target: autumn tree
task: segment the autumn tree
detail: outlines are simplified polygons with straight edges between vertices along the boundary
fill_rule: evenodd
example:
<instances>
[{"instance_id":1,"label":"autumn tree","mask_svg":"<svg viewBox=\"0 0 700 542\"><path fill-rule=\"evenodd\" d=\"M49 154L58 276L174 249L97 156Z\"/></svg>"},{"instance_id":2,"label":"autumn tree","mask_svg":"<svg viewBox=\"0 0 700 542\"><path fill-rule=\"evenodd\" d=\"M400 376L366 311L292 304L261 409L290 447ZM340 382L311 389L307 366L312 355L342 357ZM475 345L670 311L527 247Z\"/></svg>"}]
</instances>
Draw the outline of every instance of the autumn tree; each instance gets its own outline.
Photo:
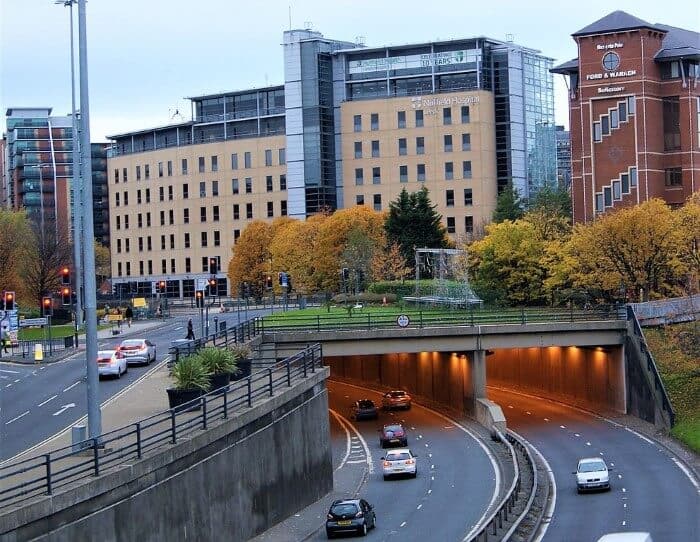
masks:
<instances>
[{"instance_id":1,"label":"autumn tree","mask_svg":"<svg viewBox=\"0 0 700 542\"><path fill-rule=\"evenodd\" d=\"M72 262L72 247L66 232L56 227L55 222L47 221L43 229L38 223L32 222L30 228L31 234L22 259L20 265L22 280L32 298L36 302L36 306L41 306L41 297L56 291L60 288L60 282L59 271L61 267Z\"/></svg>"},{"instance_id":2,"label":"autumn tree","mask_svg":"<svg viewBox=\"0 0 700 542\"><path fill-rule=\"evenodd\" d=\"M700 192L695 192L688 199L684 206L674 212L681 242L681 259L687 268L687 283L686 285L687 293L692 294L700 291Z\"/></svg>"},{"instance_id":3,"label":"autumn tree","mask_svg":"<svg viewBox=\"0 0 700 542\"><path fill-rule=\"evenodd\" d=\"M254 220L243 230L237 242L232 249L232 256L228 266L228 276L233 292L240 285L245 282L249 283L251 293L255 296L260 296L264 291L264 279L270 271L270 247L273 229L271 224L261 220Z\"/></svg>"},{"instance_id":4,"label":"autumn tree","mask_svg":"<svg viewBox=\"0 0 700 542\"><path fill-rule=\"evenodd\" d=\"M510 182L499 194L496 201L496 207L492 216L493 223L500 223L506 220L515 221L523 216L523 207L517 190Z\"/></svg>"},{"instance_id":5,"label":"autumn tree","mask_svg":"<svg viewBox=\"0 0 700 542\"><path fill-rule=\"evenodd\" d=\"M371 264L374 254L378 247L378 240L374 239L366 234L361 228L355 227L348 232L346 242L340 260L341 266L349 268L350 278L350 284L354 286L355 295L364 289L365 278L370 275Z\"/></svg>"},{"instance_id":6,"label":"autumn tree","mask_svg":"<svg viewBox=\"0 0 700 542\"><path fill-rule=\"evenodd\" d=\"M111 257L109 248L101 244L99 241L95 240L94 244L95 260L96 281L98 289L99 289L103 282L111 276Z\"/></svg>"},{"instance_id":7,"label":"autumn tree","mask_svg":"<svg viewBox=\"0 0 700 542\"><path fill-rule=\"evenodd\" d=\"M398 244L385 242L384 246L375 250L374 255L370 263L370 276L373 281L389 281L402 280L411 275L411 269L404 258Z\"/></svg>"},{"instance_id":8,"label":"autumn tree","mask_svg":"<svg viewBox=\"0 0 700 542\"><path fill-rule=\"evenodd\" d=\"M0 291L5 290L15 291L19 299L34 299L34 292L29 291L26 283L22 278L21 265L24 261L33 237L29 220L24 211L12 211L0 209L0 246L2 246L3 253L0 259Z\"/></svg>"}]
</instances>

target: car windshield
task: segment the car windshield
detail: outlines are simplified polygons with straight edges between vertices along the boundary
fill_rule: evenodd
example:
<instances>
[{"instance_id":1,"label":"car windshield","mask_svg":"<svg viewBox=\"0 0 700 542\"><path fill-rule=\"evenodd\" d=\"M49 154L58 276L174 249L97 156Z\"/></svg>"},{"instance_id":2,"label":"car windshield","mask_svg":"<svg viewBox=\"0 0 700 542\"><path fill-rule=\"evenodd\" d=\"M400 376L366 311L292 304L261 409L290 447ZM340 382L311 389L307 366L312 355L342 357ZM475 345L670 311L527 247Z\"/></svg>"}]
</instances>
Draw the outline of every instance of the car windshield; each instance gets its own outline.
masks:
<instances>
[{"instance_id":1,"label":"car windshield","mask_svg":"<svg viewBox=\"0 0 700 542\"><path fill-rule=\"evenodd\" d=\"M143 343L143 341L139 340L127 340L122 342L120 348L125 349L131 349L138 348L142 347Z\"/></svg>"},{"instance_id":2,"label":"car windshield","mask_svg":"<svg viewBox=\"0 0 700 542\"><path fill-rule=\"evenodd\" d=\"M334 505L331 509L331 513L337 516L346 515L352 515L356 514L357 510L357 505L350 503L340 504Z\"/></svg>"},{"instance_id":3,"label":"car windshield","mask_svg":"<svg viewBox=\"0 0 700 542\"><path fill-rule=\"evenodd\" d=\"M385 432L402 432L403 428L399 425L388 425L390 426L385 426L384 429Z\"/></svg>"},{"instance_id":4,"label":"car windshield","mask_svg":"<svg viewBox=\"0 0 700 542\"><path fill-rule=\"evenodd\" d=\"M402 452L398 453L393 453L389 454L386 456L386 460L391 461L405 460L410 459L410 454L407 452Z\"/></svg>"},{"instance_id":5,"label":"car windshield","mask_svg":"<svg viewBox=\"0 0 700 542\"><path fill-rule=\"evenodd\" d=\"M391 392L390 395L393 398L400 398L404 396L405 396L405 392L401 391L393 391L395 392Z\"/></svg>"},{"instance_id":6,"label":"car windshield","mask_svg":"<svg viewBox=\"0 0 700 542\"><path fill-rule=\"evenodd\" d=\"M590 462L581 463L579 467L579 472L590 472L601 471L606 469L605 463L601 461L596 461Z\"/></svg>"},{"instance_id":7,"label":"car windshield","mask_svg":"<svg viewBox=\"0 0 700 542\"><path fill-rule=\"evenodd\" d=\"M372 408L374 407L374 403L372 401L368 400L362 400L358 402L358 406L361 408Z\"/></svg>"}]
</instances>

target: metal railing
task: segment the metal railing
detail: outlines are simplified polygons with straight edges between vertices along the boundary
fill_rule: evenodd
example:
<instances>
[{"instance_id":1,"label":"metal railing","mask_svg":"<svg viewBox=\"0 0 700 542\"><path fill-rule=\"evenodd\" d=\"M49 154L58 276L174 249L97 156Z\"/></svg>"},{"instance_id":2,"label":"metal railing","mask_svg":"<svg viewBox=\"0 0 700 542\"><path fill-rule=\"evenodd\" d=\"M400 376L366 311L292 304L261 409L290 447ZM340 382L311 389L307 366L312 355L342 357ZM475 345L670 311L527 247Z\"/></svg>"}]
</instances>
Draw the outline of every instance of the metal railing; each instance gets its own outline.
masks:
<instances>
[{"instance_id":1,"label":"metal railing","mask_svg":"<svg viewBox=\"0 0 700 542\"><path fill-rule=\"evenodd\" d=\"M203 337L189 340L183 339L172 345L169 350L170 359L169 366L177 362L181 355L189 355L208 345L219 346L226 346L248 341L258 335L260 331L257 323L257 319L254 318L231 327L224 325Z\"/></svg>"},{"instance_id":2,"label":"metal railing","mask_svg":"<svg viewBox=\"0 0 700 542\"><path fill-rule=\"evenodd\" d=\"M272 397L277 390L288 388L323 367L321 344L314 344L290 357L240 380L196 398L184 404L93 438L26 459L15 461L0 466L0 508L19 505L32 498L53 494L69 485L84 479L97 476L128 461L141 458L149 452L177 443L181 438L189 438L196 432L206 430L212 423L227 419L236 412L252 407L256 401L266 397Z\"/></svg>"}]
</instances>

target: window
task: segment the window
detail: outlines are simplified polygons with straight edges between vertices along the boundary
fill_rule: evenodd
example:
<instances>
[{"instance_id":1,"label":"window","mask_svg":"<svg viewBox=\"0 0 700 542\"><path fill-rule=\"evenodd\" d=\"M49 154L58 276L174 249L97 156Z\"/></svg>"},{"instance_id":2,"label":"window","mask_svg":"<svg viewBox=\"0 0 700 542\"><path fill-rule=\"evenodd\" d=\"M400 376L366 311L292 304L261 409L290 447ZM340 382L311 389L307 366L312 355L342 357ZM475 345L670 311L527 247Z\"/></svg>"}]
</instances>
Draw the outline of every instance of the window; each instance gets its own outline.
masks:
<instances>
[{"instance_id":1,"label":"window","mask_svg":"<svg viewBox=\"0 0 700 542\"><path fill-rule=\"evenodd\" d=\"M124 215L124 229L129 229L129 217L128 215Z\"/></svg>"},{"instance_id":2,"label":"window","mask_svg":"<svg viewBox=\"0 0 700 542\"><path fill-rule=\"evenodd\" d=\"M268 192L272 192L273 190L273 178L270 174L270 176L266 176L266 191Z\"/></svg>"},{"instance_id":3,"label":"window","mask_svg":"<svg viewBox=\"0 0 700 542\"><path fill-rule=\"evenodd\" d=\"M371 116L371 125L370 130L375 131L379 130L379 115L376 113L372 113Z\"/></svg>"},{"instance_id":4,"label":"window","mask_svg":"<svg viewBox=\"0 0 700 542\"><path fill-rule=\"evenodd\" d=\"M462 151L470 151L471 149L471 142L470 135L469 133L466 133L462 134Z\"/></svg>"},{"instance_id":5,"label":"window","mask_svg":"<svg viewBox=\"0 0 700 542\"><path fill-rule=\"evenodd\" d=\"M248 219L252 219L253 217L253 208L252 203L247 203L246 206L246 218Z\"/></svg>"},{"instance_id":6,"label":"window","mask_svg":"<svg viewBox=\"0 0 700 542\"><path fill-rule=\"evenodd\" d=\"M139 181L141 180L141 167L142 166L138 165L136 167L136 180Z\"/></svg>"},{"instance_id":7,"label":"window","mask_svg":"<svg viewBox=\"0 0 700 542\"><path fill-rule=\"evenodd\" d=\"M421 182L425 181L426 177L426 175L425 164L417 164L417 181Z\"/></svg>"},{"instance_id":8,"label":"window","mask_svg":"<svg viewBox=\"0 0 700 542\"><path fill-rule=\"evenodd\" d=\"M635 113L635 97L630 95L627 99L627 107L628 115L634 115Z\"/></svg>"},{"instance_id":9,"label":"window","mask_svg":"<svg viewBox=\"0 0 700 542\"><path fill-rule=\"evenodd\" d=\"M681 146L680 117L680 105L679 96L673 97L664 97L662 100L663 118L664 138L664 150L669 151L679 150Z\"/></svg>"},{"instance_id":10,"label":"window","mask_svg":"<svg viewBox=\"0 0 700 542\"><path fill-rule=\"evenodd\" d=\"M363 169L361 168L356 168L355 171L355 185L360 186L358 185L363 185Z\"/></svg>"},{"instance_id":11,"label":"window","mask_svg":"<svg viewBox=\"0 0 700 542\"><path fill-rule=\"evenodd\" d=\"M599 213L604 211L603 210L604 206L603 205L603 194L598 192L595 196L595 211Z\"/></svg>"},{"instance_id":12,"label":"window","mask_svg":"<svg viewBox=\"0 0 700 542\"><path fill-rule=\"evenodd\" d=\"M452 152L453 150L452 135L448 134L447 134L445 135L444 136L444 152Z\"/></svg>"},{"instance_id":13,"label":"window","mask_svg":"<svg viewBox=\"0 0 700 542\"><path fill-rule=\"evenodd\" d=\"M604 115L602 116L601 117L601 127L602 135L609 135L610 133L609 115Z\"/></svg>"},{"instance_id":14,"label":"window","mask_svg":"<svg viewBox=\"0 0 700 542\"><path fill-rule=\"evenodd\" d=\"M621 186L622 192L627 195L630 191L629 178L629 174L625 173L620 176L621 182Z\"/></svg>"},{"instance_id":15,"label":"window","mask_svg":"<svg viewBox=\"0 0 700 542\"><path fill-rule=\"evenodd\" d=\"M147 181L150 177L150 169L149 164L145 164L144 167L144 176Z\"/></svg>"},{"instance_id":16,"label":"window","mask_svg":"<svg viewBox=\"0 0 700 542\"><path fill-rule=\"evenodd\" d=\"M399 174L400 182L408 182L408 166L406 165L402 165L400 166L399 167Z\"/></svg>"},{"instance_id":17,"label":"window","mask_svg":"<svg viewBox=\"0 0 700 542\"><path fill-rule=\"evenodd\" d=\"M191 273L191 259L190 257L186 257L185 260L185 272L187 273Z\"/></svg>"},{"instance_id":18,"label":"window","mask_svg":"<svg viewBox=\"0 0 700 542\"><path fill-rule=\"evenodd\" d=\"M362 143L361 141L357 141L355 142L354 143L354 156L357 160L358 159L362 158Z\"/></svg>"},{"instance_id":19,"label":"window","mask_svg":"<svg viewBox=\"0 0 700 542\"><path fill-rule=\"evenodd\" d=\"M172 209L170 209L168 213L169 217L169 225L173 225L174 223L174 210Z\"/></svg>"},{"instance_id":20,"label":"window","mask_svg":"<svg viewBox=\"0 0 700 542\"><path fill-rule=\"evenodd\" d=\"M461 109L461 121L463 124L470 123L470 110L469 106L462 106Z\"/></svg>"},{"instance_id":21,"label":"window","mask_svg":"<svg viewBox=\"0 0 700 542\"><path fill-rule=\"evenodd\" d=\"M244 167L247 169L252 167L252 161L251 152L245 152L244 155Z\"/></svg>"},{"instance_id":22,"label":"window","mask_svg":"<svg viewBox=\"0 0 700 542\"><path fill-rule=\"evenodd\" d=\"M122 250L122 246L121 239L117 239L117 253L121 253Z\"/></svg>"},{"instance_id":23,"label":"window","mask_svg":"<svg viewBox=\"0 0 700 542\"><path fill-rule=\"evenodd\" d=\"M123 205L126 206L128 205L128 192L126 191L124 191L123 196Z\"/></svg>"},{"instance_id":24,"label":"window","mask_svg":"<svg viewBox=\"0 0 700 542\"><path fill-rule=\"evenodd\" d=\"M613 196L614 200L618 201L622 199L621 190L621 184L619 180L615 180L617 181L613 181L612 186Z\"/></svg>"},{"instance_id":25,"label":"window","mask_svg":"<svg viewBox=\"0 0 700 542\"><path fill-rule=\"evenodd\" d=\"M462 176L465 180L466 179L472 178L472 172L471 161L463 161L462 164L463 171Z\"/></svg>"},{"instance_id":26,"label":"window","mask_svg":"<svg viewBox=\"0 0 700 542\"><path fill-rule=\"evenodd\" d=\"M379 140L372 140L371 145L371 151L372 157L380 157Z\"/></svg>"},{"instance_id":27,"label":"window","mask_svg":"<svg viewBox=\"0 0 700 542\"><path fill-rule=\"evenodd\" d=\"M611 207L612 205L612 192L611 187L604 187L603 190L604 199L604 203L606 207Z\"/></svg>"},{"instance_id":28,"label":"window","mask_svg":"<svg viewBox=\"0 0 700 542\"><path fill-rule=\"evenodd\" d=\"M150 251L152 250L152 240L151 236L147 236L147 250Z\"/></svg>"},{"instance_id":29,"label":"window","mask_svg":"<svg viewBox=\"0 0 700 542\"><path fill-rule=\"evenodd\" d=\"M170 185L168 187L168 200L171 201L173 200L173 187L174 186Z\"/></svg>"},{"instance_id":30,"label":"window","mask_svg":"<svg viewBox=\"0 0 700 542\"><path fill-rule=\"evenodd\" d=\"M279 165L283 165L286 164L286 149L284 148L280 148L278 152L278 155Z\"/></svg>"},{"instance_id":31,"label":"window","mask_svg":"<svg viewBox=\"0 0 700 542\"><path fill-rule=\"evenodd\" d=\"M630 186L635 187L637 186L637 171L636 167L633 167L629 169L630 181Z\"/></svg>"},{"instance_id":32,"label":"window","mask_svg":"<svg viewBox=\"0 0 700 542\"><path fill-rule=\"evenodd\" d=\"M469 206L473 205L472 190L471 188L465 188L464 191L464 204L465 206Z\"/></svg>"},{"instance_id":33,"label":"window","mask_svg":"<svg viewBox=\"0 0 700 542\"><path fill-rule=\"evenodd\" d=\"M287 189L286 176L286 174L281 174L280 177L280 191L283 191Z\"/></svg>"},{"instance_id":34,"label":"window","mask_svg":"<svg viewBox=\"0 0 700 542\"><path fill-rule=\"evenodd\" d=\"M151 227L151 214L152 213L148 212L146 214L146 227ZM150 198L147 198L147 202L150 201Z\"/></svg>"},{"instance_id":35,"label":"window","mask_svg":"<svg viewBox=\"0 0 700 542\"><path fill-rule=\"evenodd\" d=\"M267 217L273 217L274 215L273 207L273 203L272 201L268 201L267 204Z\"/></svg>"},{"instance_id":36,"label":"window","mask_svg":"<svg viewBox=\"0 0 700 542\"><path fill-rule=\"evenodd\" d=\"M272 166L272 150L270 149L266 149L265 152L265 166Z\"/></svg>"},{"instance_id":37,"label":"window","mask_svg":"<svg viewBox=\"0 0 700 542\"><path fill-rule=\"evenodd\" d=\"M233 207L233 219L235 220L239 220L240 218L239 208L239 204L234 204Z\"/></svg>"},{"instance_id":38,"label":"window","mask_svg":"<svg viewBox=\"0 0 700 542\"><path fill-rule=\"evenodd\" d=\"M123 172L122 170L123 176L123 182L126 183L128 179L127 176L127 168L123 168Z\"/></svg>"},{"instance_id":39,"label":"window","mask_svg":"<svg viewBox=\"0 0 700 542\"><path fill-rule=\"evenodd\" d=\"M165 235L161 235L161 250L166 250L166 237ZM139 242L141 245L141 238L139 238Z\"/></svg>"},{"instance_id":40,"label":"window","mask_svg":"<svg viewBox=\"0 0 700 542\"><path fill-rule=\"evenodd\" d=\"M665 169L665 187L682 187L682 170L679 166L675 168L669 168Z\"/></svg>"},{"instance_id":41,"label":"window","mask_svg":"<svg viewBox=\"0 0 700 542\"><path fill-rule=\"evenodd\" d=\"M121 193L117 192L115 194L115 206L119 207L120 205L120 194Z\"/></svg>"},{"instance_id":42,"label":"window","mask_svg":"<svg viewBox=\"0 0 700 542\"><path fill-rule=\"evenodd\" d=\"M593 125L593 138L594 142L600 142L602 141L602 137L601 124L600 122L594 122Z\"/></svg>"},{"instance_id":43,"label":"window","mask_svg":"<svg viewBox=\"0 0 700 542\"><path fill-rule=\"evenodd\" d=\"M238 155L237 153L233 153L232 155L231 153L231 169L233 170L237 170L238 168Z\"/></svg>"},{"instance_id":44,"label":"window","mask_svg":"<svg viewBox=\"0 0 700 542\"><path fill-rule=\"evenodd\" d=\"M140 275L144 275L144 263L141 259L139 262L139 273Z\"/></svg>"},{"instance_id":45,"label":"window","mask_svg":"<svg viewBox=\"0 0 700 542\"><path fill-rule=\"evenodd\" d=\"M176 273L176 268L175 259L173 258L172 257L170 261L171 273Z\"/></svg>"},{"instance_id":46,"label":"window","mask_svg":"<svg viewBox=\"0 0 700 542\"><path fill-rule=\"evenodd\" d=\"M239 194L239 180L235 178L233 179L232 180L232 194L236 195Z\"/></svg>"},{"instance_id":47,"label":"window","mask_svg":"<svg viewBox=\"0 0 700 542\"><path fill-rule=\"evenodd\" d=\"M212 207L213 221L216 222L220 220L220 207L217 205L216 205Z\"/></svg>"},{"instance_id":48,"label":"window","mask_svg":"<svg viewBox=\"0 0 700 542\"><path fill-rule=\"evenodd\" d=\"M626 100L618 103L618 109L617 109L619 117L619 122L625 122L627 119L627 102Z\"/></svg>"},{"instance_id":49,"label":"window","mask_svg":"<svg viewBox=\"0 0 700 542\"><path fill-rule=\"evenodd\" d=\"M453 162L446 162L444 165L445 175L445 179L448 180L453 180L454 176L453 166Z\"/></svg>"},{"instance_id":50,"label":"window","mask_svg":"<svg viewBox=\"0 0 700 542\"><path fill-rule=\"evenodd\" d=\"M382 211L381 194L374 194L373 197L373 209L376 211Z\"/></svg>"},{"instance_id":51,"label":"window","mask_svg":"<svg viewBox=\"0 0 700 542\"><path fill-rule=\"evenodd\" d=\"M240 229L234 229L233 231L234 239L234 243L236 243L240 237Z\"/></svg>"},{"instance_id":52,"label":"window","mask_svg":"<svg viewBox=\"0 0 700 542\"><path fill-rule=\"evenodd\" d=\"M163 177L164 173L163 162L158 162L158 177Z\"/></svg>"},{"instance_id":53,"label":"window","mask_svg":"<svg viewBox=\"0 0 700 542\"><path fill-rule=\"evenodd\" d=\"M446 107L448 108L443 108L443 124L446 125L451 125L452 123L451 111L451 107Z\"/></svg>"},{"instance_id":54,"label":"window","mask_svg":"<svg viewBox=\"0 0 700 542\"><path fill-rule=\"evenodd\" d=\"M115 168L114 172L114 176L115 182L117 185L120 181L119 180L119 169L117 168Z\"/></svg>"},{"instance_id":55,"label":"window","mask_svg":"<svg viewBox=\"0 0 700 542\"><path fill-rule=\"evenodd\" d=\"M142 213L138 213L137 218L137 226L138 228L142 228L143 226Z\"/></svg>"},{"instance_id":56,"label":"window","mask_svg":"<svg viewBox=\"0 0 700 542\"><path fill-rule=\"evenodd\" d=\"M205 171L205 158L203 157L199 157L198 160L199 169L199 173L204 173Z\"/></svg>"},{"instance_id":57,"label":"window","mask_svg":"<svg viewBox=\"0 0 700 542\"><path fill-rule=\"evenodd\" d=\"M446 206L451 207L455 206L454 205L454 190L446 190Z\"/></svg>"},{"instance_id":58,"label":"window","mask_svg":"<svg viewBox=\"0 0 700 542\"><path fill-rule=\"evenodd\" d=\"M130 251L130 239L126 238L128 239L125 239L125 252L129 253Z\"/></svg>"},{"instance_id":59,"label":"window","mask_svg":"<svg viewBox=\"0 0 700 542\"><path fill-rule=\"evenodd\" d=\"M416 140L416 154L420 155L425 154L425 148L424 137L417 137Z\"/></svg>"},{"instance_id":60,"label":"window","mask_svg":"<svg viewBox=\"0 0 700 542\"><path fill-rule=\"evenodd\" d=\"M364 195L356 195L356 205L364 205Z\"/></svg>"},{"instance_id":61,"label":"window","mask_svg":"<svg viewBox=\"0 0 700 542\"><path fill-rule=\"evenodd\" d=\"M173 168L172 161L168 160L170 161L167 161L167 176L172 176L173 174Z\"/></svg>"},{"instance_id":62,"label":"window","mask_svg":"<svg viewBox=\"0 0 700 542\"><path fill-rule=\"evenodd\" d=\"M280 202L281 216L287 216L287 202L286 200L283 200Z\"/></svg>"},{"instance_id":63,"label":"window","mask_svg":"<svg viewBox=\"0 0 700 542\"><path fill-rule=\"evenodd\" d=\"M372 170L372 176L373 184L380 184L381 182L381 168L379 167L373 167Z\"/></svg>"},{"instance_id":64,"label":"window","mask_svg":"<svg viewBox=\"0 0 700 542\"><path fill-rule=\"evenodd\" d=\"M167 261L166 259L162 259L161 262L161 269L163 274L167 273Z\"/></svg>"},{"instance_id":65,"label":"window","mask_svg":"<svg viewBox=\"0 0 700 542\"><path fill-rule=\"evenodd\" d=\"M200 222L205 222L207 221L207 217L206 208L207 207L204 206L200 207Z\"/></svg>"},{"instance_id":66,"label":"window","mask_svg":"<svg viewBox=\"0 0 700 542\"><path fill-rule=\"evenodd\" d=\"M205 181L201 181L199 184L199 197L202 198L206 197L206 183Z\"/></svg>"},{"instance_id":67,"label":"window","mask_svg":"<svg viewBox=\"0 0 700 542\"><path fill-rule=\"evenodd\" d=\"M211 171L213 172L217 172L218 170L218 156L214 155L215 156L211 156Z\"/></svg>"},{"instance_id":68,"label":"window","mask_svg":"<svg viewBox=\"0 0 700 542\"><path fill-rule=\"evenodd\" d=\"M397 114L397 121L398 127L399 129L406 128L406 112L404 111L398 111Z\"/></svg>"},{"instance_id":69,"label":"window","mask_svg":"<svg viewBox=\"0 0 700 542\"><path fill-rule=\"evenodd\" d=\"M619 124L618 109L614 109L609 111L610 125L611 129L615 129L618 128Z\"/></svg>"},{"instance_id":70,"label":"window","mask_svg":"<svg viewBox=\"0 0 700 542\"><path fill-rule=\"evenodd\" d=\"M446 219L447 229L447 233L449 233L453 234L456 232L455 223L455 218L453 217L447 217Z\"/></svg>"},{"instance_id":71,"label":"window","mask_svg":"<svg viewBox=\"0 0 700 542\"><path fill-rule=\"evenodd\" d=\"M161 202L165 200L164 193L164 187L160 186L162 187L159 187L159 201L161 201Z\"/></svg>"},{"instance_id":72,"label":"window","mask_svg":"<svg viewBox=\"0 0 700 542\"><path fill-rule=\"evenodd\" d=\"M184 224L188 224L190 220L189 213L189 208L185 208L184 210L183 208L183 222Z\"/></svg>"},{"instance_id":73,"label":"window","mask_svg":"<svg viewBox=\"0 0 700 542\"><path fill-rule=\"evenodd\" d=\"M170 249L173 250L175 249L175 235L170 233L169 238Z\"/></svg>"},{"instance_id":74,"label":"window","mask_svg":"<svg viewBox=\"0 0 700 542\"><path fill-rule=\"evenodd\" d=\"M398 154L401 155L406 155L407 153L407 142L406 138L400 138L398 141Z\"/></svg>"},{"instance_id":75,"label":"window","mask_svg":"<svg viewBox=\"0 0 700 542\"><path fill-rule=\"evenodd\" d=\"M252 178L248 177L246 178L245 179L245 193L248 194L252 193Z\"/></svg>"},{"instance_id":76,"label":"window","mask_svg":"<svg viewBox=\"0 0 700 542\"><path fill-rule=\"evenodd\" d=\"M465 232L468 234L473 234L474 229L473 224L473 216L465 216Z\"/></svg>"},{"instance_id":77,"label":"window","mask_svg":"<svg viewBox=\"0 0 700 542\"><path fill-rule=\"evenodd\" d=\"M126 262L126 276L130 276L131 274L131 266L130 262Z\"/></svg>"},{"instance_id":78,"label":"window","mask_svg":"<svg viewBox=\"0 0 700 542\"><path fill-rule=\"evenodd\" d=\"M212 196L216 196L215 197L219 195L219 188L218 181L212 181Z\"/></svg>"},{"instance_id":79,"label":"window","mask_svg":"<svg viewBox=\"0 0 700 542\"><path fill-rule=\"evenodd\" d=\"M221 240L220 231L216 230L213 232L214 236L214 246L220 246L221 244Z\"/></svg>"},{"instance_id":80,"label":"window","mask_svg":"<svg viewBox=\"0 0 700 542\"><path fill-rule=\"evenodd\" d=\"M202 264L202 272L206 273L209 269L208 264L208 257L205 256L201 258Z\"/></svg>"},{"instance_id":81,"label":"window","mask_svg":"<svg viewBox=\"0 0 700 542\"><path fill-rule=\"evenodd\" d=\"M181 171L182 175L187 175L188 173L188 160L186 159L182 159L181 162Z\"/></svg>"},{"instance_id":82,"label":"window","mask_svg":"<svg viewBox=\"0 0 700 542\"><path fill-rule=\"evenodd\" d=\"M362 130L362 122L361 115L354 115L353 118L353 122L354 132L361 132Z\"/></svg>"},{"instance_id":83,"label":"window","mask_svg":"<svg viewBox=\"0 0 700 542\"><path fill-rule=\"evenodd\" d=\"M415 126L418 127L423 127L424 125L424 117L423 110L415 110Z\"/></svg>"},{"instance_id":84,"label":"window","mask_svg":"<svg viewBox=\"0 0 700 542\"><path fill-rule=\"evenodd\" d=\"M207 247L208 245L208 232L204 231L202 232L201 233L201 247Z\"/></svg>"}]
</instances>

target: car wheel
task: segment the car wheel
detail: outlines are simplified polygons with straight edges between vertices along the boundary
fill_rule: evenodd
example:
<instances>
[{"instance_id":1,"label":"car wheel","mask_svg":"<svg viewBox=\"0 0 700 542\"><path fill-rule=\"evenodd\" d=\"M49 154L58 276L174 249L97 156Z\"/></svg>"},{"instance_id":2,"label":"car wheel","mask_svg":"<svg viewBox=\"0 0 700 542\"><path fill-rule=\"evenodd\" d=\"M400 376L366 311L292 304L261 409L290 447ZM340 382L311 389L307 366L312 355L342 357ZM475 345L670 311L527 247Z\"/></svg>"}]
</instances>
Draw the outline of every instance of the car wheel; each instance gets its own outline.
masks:
<instances>
[{"instance_id":1,"label":"car wheel","mask_svg":"<svg viewBox=\"0 0 700 542\"><path fill-rule=\"evenodd\" d=\"M384 482L385 481L389 480L388 479L388 476L387 475L383 475Z\"/></svg>"},{"instance_id":2,"label":"car wheel","mask_svg":"<svg viewBox=\"0 0 700 542\"><path fill-rule=\"evenodd\" d=\"M417 469L414 473L413 472L411 477L415 479L417 476Z\"/></svg>"},{"instance_id":3,"label":"car wheel","mask_svg":"<svg viewBox=\"0 0 700 542\"><path fill-rule=\"evenodd\" d=\"M327 537L328 539L332 539L334 538L334 534L329 531L326 531Z\"/></svg>"},{"instance_id":4,"label":"car wheel","mask_svg":"<svg viewBox=\"0 0 700 542\"><path fill-rule=\"evenodd\" d=\"M366 536L368 531L366 522L362 524L361 534L362 536Z\"/></svg>"}]
</instances>

